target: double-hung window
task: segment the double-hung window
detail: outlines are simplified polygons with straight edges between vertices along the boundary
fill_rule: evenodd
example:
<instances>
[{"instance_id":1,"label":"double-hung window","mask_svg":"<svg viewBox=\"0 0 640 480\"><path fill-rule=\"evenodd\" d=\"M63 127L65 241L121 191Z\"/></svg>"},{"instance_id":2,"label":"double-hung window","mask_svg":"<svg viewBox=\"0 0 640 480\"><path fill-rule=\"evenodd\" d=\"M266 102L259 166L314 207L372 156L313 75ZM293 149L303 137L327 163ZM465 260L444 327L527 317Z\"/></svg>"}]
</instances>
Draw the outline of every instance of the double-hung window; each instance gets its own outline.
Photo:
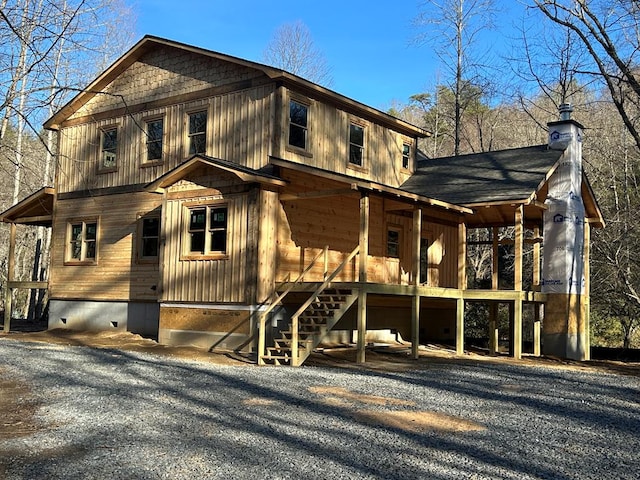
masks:
<instances>
[{"instance_id":1,"label":"double-hung window","mask_svg":"<svg viewBox=\"0 0 640 480\"><path fill-rule=\"evenodd\" d=\"M389 227L387 231L387 257L398 258L400 257L401 233L400 235L401 230L397 227Z\"/></svg>"},{"instance_id":2,"label":"double-hung window","mask_svg":"<svg viewBox=\"0 0 640 480\"><path fill-rule=\"evenodd\" d=\"M118 135L117 127L112 127L102 130L101 137L100 170L114 170L117 166L117 157Z\"/></svg>"},{"instance_id":3,"label":"double-hung window","mask_svg":"<svg viewBox=\"0 0 640 480\"><path fill-rule=\"evenodd\" d=\"M138 244L139 259L146 261L154 261L158 259L159 251L160 229L160 217L154 215L140 217L139 230L139 246Z\"/></svg>"},{"instance_id":4,"label":"double-hung window","mask_svg":"<svg viewBox=\"0 0 640 480\"><path fill-rule=\"evenodd\" d=\"M403 169L409 169L410 165L411 144L404 143L402 147L402 160L401 165Z\"/></svg>"},{"instance_id":5,"label":"double-hung window","mask_svg":"<svg viewBox=\"0 0 640 480\"><path fill-rule=\"evenodd\" d=\"M357 124L351 123L349 133L349 164L362 167L364 159L365 138L365 130L363 126Z\"/></svg>"},{"instance_id":6,"label":"double-hung window","mask_svg":"<svg viewBox=\"0 0 640 480\"><path fill-rule=\"evenodd\" d=\"M190 155L199 154L206 154L206 136L207 114L206 110L189 114L188 125L188 131L189 153Z\"/></svg>"},{"instance_id":7,"label":"double-hung window","mask_svg":"<svg viewBox=\"0 0 640 480\"><path fill-rule=\"evenodd\" d=\"M184 251L186 255L226 255L227 245L228 205L208 205L189 208L188 214L188 224L186 234L186 243Z\"/></svg>"},{"instance_id":8,"label":"double-hung window","mask_svg":"<svg viewBox=\"0 0 640 480\"><path fill-rule=\"evenodd\" d=\"M158 162L162 161L163 148L163 144L164 122L162 118L146 121L146 162Z\"/></svg>"},{"instance_id":9,"label":"double-hung window","mask_svg":"<svg viewBox=\"0 0 640 480\"><path fill-rule=\"evenodd\" d=\"M308 106L297 101L291 100L289 106L289 136L288 145L306 150L308 145Z\"/></svg>"},{"instance_id":10,"label":"double-hung window","mask_svg":"<svg viewBox=\"0 0 640 480\"><path fill-rule=\"evenodd\" d=\"M68 239L66 259L69 262L83 262L92 263L96 261L97 257L97 246L98 224L97 220L80 220L68 222Z\"/></svg>"}]
</instances>

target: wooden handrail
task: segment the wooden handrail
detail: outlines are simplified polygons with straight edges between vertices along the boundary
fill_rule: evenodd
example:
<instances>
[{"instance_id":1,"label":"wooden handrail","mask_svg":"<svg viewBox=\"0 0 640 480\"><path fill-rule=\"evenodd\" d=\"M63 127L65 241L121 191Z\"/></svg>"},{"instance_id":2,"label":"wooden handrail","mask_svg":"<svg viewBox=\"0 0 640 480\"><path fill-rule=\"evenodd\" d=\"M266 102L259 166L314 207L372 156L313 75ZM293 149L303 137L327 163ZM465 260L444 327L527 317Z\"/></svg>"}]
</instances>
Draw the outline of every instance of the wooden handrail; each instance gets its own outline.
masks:
<instances>
[{"instance_id":1,"label":"wooden handrail","mask_svg":"<svg viewBox=\"0 0 640 480\"><path fill-rule=\"evenodd\" d=\"M292 338L291 349L292 361L291 359L292 366L299 366L299 356L298 352L299 334L298 330L299 326L299 315L307 309L316 299L319 294L330 285L331 282L359 252L359 244L349 255L332 273L312 294L306 302L296 311L292 317Z\"/></svg>"},{"instance_id":2,"label":"wooden handrail","mask_svg":"<svg viewBox=\"0 0 640 480\"><path fill-rule=\"evenodd\" d=\"M264 365L264 361L262 360L262 356L265 352L266 342L265 336L266 320L267 316L296 285L301 282L306 274L310 271L321 256L324 256L324 271L326 272L327 268L328 244L312 259L310 263L300 274L285 290L272 301L267 309L260 316L259 328L258 351L258 365Z\"/></svg>"}]
</instances>

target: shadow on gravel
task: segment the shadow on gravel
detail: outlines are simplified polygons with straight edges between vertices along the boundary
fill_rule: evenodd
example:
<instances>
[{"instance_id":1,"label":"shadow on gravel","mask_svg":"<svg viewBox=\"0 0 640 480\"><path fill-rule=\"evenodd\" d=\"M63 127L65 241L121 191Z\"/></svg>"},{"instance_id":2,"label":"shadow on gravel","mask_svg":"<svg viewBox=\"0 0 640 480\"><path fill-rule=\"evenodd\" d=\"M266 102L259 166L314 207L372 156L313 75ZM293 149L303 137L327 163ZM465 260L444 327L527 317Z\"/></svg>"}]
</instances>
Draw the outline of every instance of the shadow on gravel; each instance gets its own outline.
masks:
<instances>
[{"instance_id":1,"label":"shadow on gravel","mask_svg":"<svg viewBox=\"0 0 640 480\"><path fill-rule=\"evenodd\" d=\"M51 449L14 452L9 470L28 476L37 471L39 478L59 478L64 468L72 469L76 477L155 478L138 463L143 458L155 458L170 478L172 468L191 468L196 476L206 464L211 468L240 465L247 474L270 472L275 476L303 478L314 472L320 478L325 467L330 478L335 470L345 476L369 476L379 478L449 478L454 470L460 478L487 477L578 479L573 467L591 467L594 452L607 452L611 436L633 437L640 431L638 402L629 403L640 391L590 380L593 374L478 363L471 365L435 362L423 369L400 372L314 368L227 368L139 355L117 349L68 348L61 363L55 346L6 342L1 347L8 357L27 347L38 359L37 366L27 363L12 367L46 398L48 389L58 392L49 401L53 404L63 397L71 404L68 423L59 427L73 434L60 441L60 456ZM373 388L393 397L394 387L414 392L421 408L467 418L485 426L486 430L460 432L412 431L358 420L353 405L330 404L307 387L335 375L353 391L370 394ZM448 404L448 397L464 398L464 406ZM622 415L622 406L634 411L636 416ZM599 399L586 405L581 399L586 397ZM252 397L266 401L247 404ZM47 434L56 439L56 428ZM130 412L153 412L141 416ZM535 428L527 424L528 415ZM548 435L552 428L560 432Z\"/></svg>"}]
</instances>

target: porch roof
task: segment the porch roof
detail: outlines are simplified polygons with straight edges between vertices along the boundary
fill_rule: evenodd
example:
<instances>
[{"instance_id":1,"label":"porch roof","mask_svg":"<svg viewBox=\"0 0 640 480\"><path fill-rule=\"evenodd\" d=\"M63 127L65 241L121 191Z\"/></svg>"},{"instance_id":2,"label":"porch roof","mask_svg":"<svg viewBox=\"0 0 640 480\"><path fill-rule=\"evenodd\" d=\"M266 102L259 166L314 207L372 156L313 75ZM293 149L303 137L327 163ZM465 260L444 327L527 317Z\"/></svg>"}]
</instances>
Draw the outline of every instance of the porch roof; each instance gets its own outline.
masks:
<instances>
[{"instance_id":1,"label":"porch roof","mask_svg":"<svg viewBox=\"0 0 640 480\"><path fill-rule=\"evenodd\" d=\"M330 171L290 161L275 157L270 157L270 163L275 166L296 170L311 175L315 175L327 179L347 184L352 189L378 192L382 194L391 196L398 200L403 200L413 202L418 202L448 210L460 214L471 214L472 210L464 206L458 205L416 193L408 191L402 188L397 188L344 174Z\"/></svg>"},{"instance_id":2,"label":"porch roof","mask_svg":"<svg viewBox=\"0 0 640 480\"><path fill-rule=\"evenodd\" d=\"M50 227L52 224L52 216L55 193L55 189L51 187L43 187L17 203L5 211L0 214L0 221L7 223L11 223L38 226L43 226Z\"/></svg>"},{"instance_id":3,"label":"porch roof","mask_svg":"<svg viewBox=\"0 0 640 480\"><path fill-rule=\"evenodd\" d=\"M191 156L191 157L176 167L145 186L145 191L163 193L164 189L174 184L195 170L203 166L223 171L234 175L243 181L282 186L286 185L286 182L279 178L266 172L256 170L224 160L199 154Z\"/></svg>"},{"instance_id":4,"label":"porch roof","mask_svg":"<svg viewBox=\"0 0 640 480\"><path fill-rule=\"evenodd\" d=\"M564 152L559 150L551 150L545 145L473 154L421 160L415 173L401 187L416 194L428 196L452 203L469 206L484 204L527 201L542 187L557 165Z\"/></svg>"}]
</instances>

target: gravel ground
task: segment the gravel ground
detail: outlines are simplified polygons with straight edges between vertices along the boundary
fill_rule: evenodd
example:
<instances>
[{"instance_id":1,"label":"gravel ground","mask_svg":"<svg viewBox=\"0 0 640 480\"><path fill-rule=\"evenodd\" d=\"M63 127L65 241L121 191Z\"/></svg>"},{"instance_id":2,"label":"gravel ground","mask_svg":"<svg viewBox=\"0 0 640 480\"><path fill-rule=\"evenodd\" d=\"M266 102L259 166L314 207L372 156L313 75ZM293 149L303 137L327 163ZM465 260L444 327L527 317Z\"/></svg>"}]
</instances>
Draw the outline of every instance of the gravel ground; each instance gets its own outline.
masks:
<instances>
[{"instance_id":1,"label":"gravel ground","mask_svg":"<svg viewBox=\"0 0 640 480\"><path fill-rule=\"evenodd\" d=\"M282 478L327 479L342 478L421 479L639 479L640 472L640 377L482 362L476 364L434 363L418 371L390 372L317 367L285 368L219 365L124 351L0 340L0 369L3 377L28 385L38 406L35 419L42 428L31 435L0 440L0 478L13 479L275 479ZM384 421L403 411L406 425ZM419 420L432 417L440 420L430 427Z\"/></svg>"}]
</instances>

